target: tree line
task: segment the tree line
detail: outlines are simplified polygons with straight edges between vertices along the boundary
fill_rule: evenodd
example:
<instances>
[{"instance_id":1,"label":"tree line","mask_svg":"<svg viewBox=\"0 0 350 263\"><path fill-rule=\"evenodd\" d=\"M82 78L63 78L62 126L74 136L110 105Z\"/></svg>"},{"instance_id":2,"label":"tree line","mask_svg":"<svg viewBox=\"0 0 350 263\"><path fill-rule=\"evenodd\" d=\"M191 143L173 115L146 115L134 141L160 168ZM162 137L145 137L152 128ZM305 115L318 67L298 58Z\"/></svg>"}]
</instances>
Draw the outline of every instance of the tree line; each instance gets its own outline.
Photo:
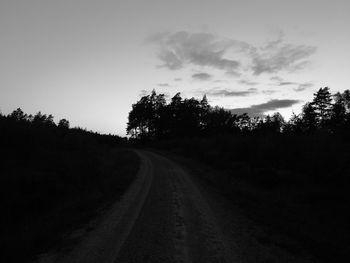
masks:
<instances>
[{"instance_id":1,"label":"tree line","mask_svg":"<svg viewBox=\"0 0 350 263\"><path fill-rule=\"evenodd\" d=\"M50 127L56 127L69 129L70 125L68 120L66 119L60 119L57 125L54 121L54 117L52 114L46 115L48 114L42 114L40 111L34 115L24 113L21 108L17 108L16 110L6 116L7 115L4 115L0 114L0 118L3 120L7 119L7 120L15 122L32 124L33 126Z\"/></svg>"},{"instance_id":2,"label":"tree line","mask_svg":"<svg viewBox=\"0 0 350 263\"><path fill-rule=\"evenodd\" d=\"M349 250L344 244L349 244L350 237L349 216L347 212L350 206L350 165L349 161L350 137L350 94L349 90L332 94L328 87L321 87L314 95L311 101L304 104L300 114L295 114L287 121L278 113L261 117L251 117L246 114L238 115L219 107L210 106L205 96L200 100L192 99L183 99L178 93L167 102L164 95L152 91L151 95L144 96L131 107L127 131L137 144L173 153L177 156L190 157L183 162L195 176L225 198L232 204L239 207L247 217L280 237L287 236L288 243L283 243L279 237L275 243L296 252L302 248L312 253L322 262L330 262L350 257Z\"/></svg>"},{"instance_id":3,"label":"tree line","mask_svg":"<svg viewBox=\"0 0 350 263\"><path fill-rule=\"evenodd\" d=\"M1 212L0 223L0 245L3 249L0 258L0 262L26 262L36 255L65 242L68 232L88 222L101 207L116 200L130 184L136 174L138 167L138 159L136 155L130 152L123 150L125 139L112 135L105 135L79 128L71 128L68 119L62 119L55 123L53 115L39 112L33 115L26 114L19 108L7 115L0 114L0 181L1 189L0 208Z\"/></svg>"},{"instance_id":4,"label":"tree line","mask_svg":"<svg viewBox=\"0 0 350 263\"><path fill-rule=\"evenodd\" d=\"M79 127L71 127L69 120L62 118L56 123L55 123L53 114L45 114L40 111L33 115L25 113L21 108L17 108L8 115L0 114L0 130L3 137L10 137L16 140L23 140L22 134L27 132L27 138L35 137L36 138L41 136L42 142L47 137L54 137L52 136L65 137L74 136L96 141L96 142L110 145L117 144L124 144L127 139L114 135L108 134L102 134L84 129ZM18 133L18 137L14 135ZM24 144L29 143L25 141Z\"/></svg>"},{"instance_id":5,"label":"tree line","mask_svg":"<svg viewBox=\"0 0 350 263\"><path fill-rule=\"evenodd\" d=\"M278 111L272 115L268 115L264 117L250 117L246 113L238 115L221 107L212 107L208 102L206 95L200 100L193 98L183 99L179 92L167 103L164 94L157 94L154 89L150 95L144 96L133 105L128 117L127 132L131 137L144 140L149 139L175 138L180 137L208 136L222 134L282 133L312 133L318 131L323 131L331 133L350 129L350 91L339 92L332 94L328 87L322 87L315 93L312 101L308 102L304 105L300 114L294 114L287 122Z\"/></svg>"}]
</instances>

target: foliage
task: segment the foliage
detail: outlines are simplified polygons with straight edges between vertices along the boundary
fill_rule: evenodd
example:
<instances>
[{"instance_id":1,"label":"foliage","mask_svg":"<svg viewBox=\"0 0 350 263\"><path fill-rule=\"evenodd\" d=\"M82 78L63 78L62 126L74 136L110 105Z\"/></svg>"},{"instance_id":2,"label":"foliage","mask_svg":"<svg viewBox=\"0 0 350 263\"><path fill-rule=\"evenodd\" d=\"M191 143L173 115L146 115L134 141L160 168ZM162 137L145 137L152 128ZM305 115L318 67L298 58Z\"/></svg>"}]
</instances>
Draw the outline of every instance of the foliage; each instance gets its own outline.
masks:
<instances>
[{"instance_id":1,"label":"foliage","mask_svg":"<svg viewBox=\"0 0 350 263\"><path fill-rule=\"evenodd\" d=\"M99 134L79 128L69 128L69 121L64 119L60 120L57 126L54 122L52 115L47 115L40 112L34 115L27 115L19 108L8 115L0 115L0 181L1 191L0 208L2 214L0 220L0 244L3 249L0 259L1 262L24 262L37 254L59 244L67 233L75 228L80 227L93 217L97 210L119 197L131 182L138 168L138 159L136 155L124 150L114 151L124 147L124 140L117 136Z\"/></svg>"},{"instance_id":2,"label":"foliage","mask_svg":"<svg viewBox=\"0 0 350 263\"><path fill-rule=\"evenodd\" d=\"M315 94L312 101L305 104L300 115L294 115L287 123L279 113L268 115L263 118L257 117L250 117L246 114L238 115L234 114L230 111L219 107L213 107L209 105L205 95L202 100L196 100L195 98L183 99L178 92L167 105L164 94L158 94L153 90L151 95L143 96L137 103L133 104L129 117L127 132L131 137L143 140L152 140L166 138L209 136L220 134L234 134L262 133L266 134L283 133L313 133L322 130L329 132L343 131L350 128L350 90L332 95L327 87L319 89Z\"/></svg>"},{"instance_id":3,"label":"foliage","mask_svg":"<svg viewBox=\"0 0 350 263\"><path fill-rule=\"evenodd\" d=\"M135 141L148 146L175 153L179 156L185 156L200 162L192 169L198 171L198 178L217 190L216 192L223 195L234 206L238 205L251 219L267 228L270 240L275 244L293 251L307 250L316 256L323 262L342 261L349 256L350 231L348 210L350 206L350 166L349 162L350 152L350 90L332 95L326 87L315 93L312 101L305 103L300 114L295 114L286 122L279 113L262 117L250 117L246 114L237 116L222 108L210 106L206 100L184 99L177 93L168 104L162 105L166 113L164 137L159 137L154 133L149 133L145 136L133 134ZM205 107L201 106L202 101L206 102Z\"/></svg>"}]
</instances>

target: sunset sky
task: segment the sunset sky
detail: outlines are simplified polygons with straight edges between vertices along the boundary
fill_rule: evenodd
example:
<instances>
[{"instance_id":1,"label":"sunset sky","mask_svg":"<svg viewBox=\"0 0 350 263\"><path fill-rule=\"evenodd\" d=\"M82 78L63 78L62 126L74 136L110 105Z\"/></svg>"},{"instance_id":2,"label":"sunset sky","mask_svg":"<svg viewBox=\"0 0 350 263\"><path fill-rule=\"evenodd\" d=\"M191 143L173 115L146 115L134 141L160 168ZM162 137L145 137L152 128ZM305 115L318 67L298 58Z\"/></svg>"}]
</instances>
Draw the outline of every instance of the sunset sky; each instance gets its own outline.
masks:
<instances>
[{"instance_id":1,"label":"sunset sky","mask_svg":"<svg viewBox=\"0 0 350 263\"><path fill-rule=\"evenodd\" d=\"M55 0L0 0L0 111L6 115L18 107L27 113L41 112L54 114L56 121L62 118L70 120L72 126L78 126L99 132L125 135L127 117L133 103L153 89L170 97L179 91L183 96L200 98L206 93L211 105L219 105L238 113L245 112L255 115L279 111L288 119L293 111L299 114L302 104L312 99L312 94L321 87L329 86L332 92L349 89L350 63L350 1L344 0L296 0L292 1L278 0L214 0L179 0L175 1L159 0Z\"/></svg>"}]
</instances>

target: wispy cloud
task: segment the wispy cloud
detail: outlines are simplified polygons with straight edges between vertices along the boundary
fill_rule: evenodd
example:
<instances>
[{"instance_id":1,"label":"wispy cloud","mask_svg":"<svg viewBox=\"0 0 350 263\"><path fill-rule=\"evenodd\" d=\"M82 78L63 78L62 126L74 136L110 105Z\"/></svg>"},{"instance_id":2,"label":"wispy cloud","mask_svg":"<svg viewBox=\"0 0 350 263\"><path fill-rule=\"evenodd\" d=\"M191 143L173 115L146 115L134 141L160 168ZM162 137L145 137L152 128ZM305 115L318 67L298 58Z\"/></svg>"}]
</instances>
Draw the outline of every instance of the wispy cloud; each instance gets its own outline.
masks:
<instances>
[{"instance_id":1,"label":"wispy cloud","mask_svg":"<svg viewBox=\"0 0 350 263\"><path fill-rule=\"evenodd\" d=\"M181 79L183 78L174 78L174 81L178 82L183 80Z\"/></svg>"},{"instance_id":2,"label":"wispy cloud","mask_svg":"<svg viewBox=\"0 0 350 263\"><path fill-rule=\"evenodd\" d=\"M297 70L303 69L309 62L308 58L316 52L316 47L312 46L301 45L287 44L283 44L281 40L273 44L272 44L266 49L254 49L251 54L252 58L252 70L254 75L259 75L263 73L277 73L281 71L294 72Z\"/></svg>"},{"instance_id":3,"label":"wispy cloud","mask_svg":"<svg viewBox=\"0 0 350 263\"><path fill-rule=\"evenodd\" d=\"M256 93L258 91L255 89L251 89L243 91L239 91L222 88L218 87L214 87L214 88L206 90L203 90L199 93L205 94L209 96L218 97L243 97L251 95Z\"/></svg>"},{"instance_id":4,"label":"wispy cloud","mask_svg":"<svg viewBox=\"0 0 350 263\"><path fill-rule=\"evenodd\" d=\"M273 81L282 82L283 80L283 78L276 76L270 77L270 80Z\"/></svg>"},{"instance_id":5,"label":"wispy cloud","mask_svg":"<svg viewBox=\"0 0 350 263\"><path fill-rule=\"evenodd\" d=\"M187 67L191 69L200 70L204 67L218 70L230 77L237 77L250 75L273 74L293 72L305 68L311 61L311 57L317 50L316 46L306 45L292 44L285 41L283 31L279 32L277 38L269 41L261 45L254 45L244 41L240 40L222 37L214 34L199 32L177 31L179 32L166 32L155 34L149 38L149 42L155 45L157 49L157 56L161 63L159 66L171 70L178 70ZM243 79L238 82L244 85L257 85L260 83L247 79ZM279 82L281 86L286 85L292 85L273 75L270 80ZM205 79L207 75L198 75L198 79ZM194 74L193 78L197 78Z\"/></svg>"},{"instance_id":6,"label":"wispy cloud","mask_svg":"<svg viewBox=\"0 0 350 263\"><path fill-rule=\"evenodd\" d=\"M216 83L226 83L229 81L225 80L216 80L212 82Z\"/></svg>"},{"instance_id":7,"label":"wispy cloud","mask_svg":"<svg viewBox=\"0 0 350 263\"><path fill-rule=\"evenodd\" d=\"M276 90L263 90L262 93L268 95L269 95L273 94L277 92Z\"/></svg>"},{"instance_id":8,"label":"wispy cloud","mask_svg":"<svg viewBox=\"0 0 350 263\"><path fill-rule=\"evenodd\" d=\"M257 82L255 82L247 80L240 80L239 83L244 85L253 86L260 84Z\"/></svg>"},{"instance_id":9,"label":"wispy cloud","mask_svg":"<svg viewBox=\"0 0 350 263\"><path fill-rule=\"evenodd\" d=\"M149 91L148 91L144 89L140 91L139 97L141 97L145 96L149 94Z\"/></svg>"},{"instance_id":10,"label":"wispy cloud","mask_svg":"<svg viewBox=\"0 0 350 263\"><path fill-rule=\"evenodd\" d=\"M202 80L202 81L211 79L212 76L210 74L206 73L202 72L204 73L196 73L192 75L192 77L193 79Z\"/></svg>"},{"instance_id":11,"label":"wispy cloud","mask_svg":"<svg viewBox=\"0 0 350 263\"><path fill-rule=\"evenodd\" d=\"M158 86L163 87L169 87L171 86L167 83L159 83Z\"/></svg>"},{"instance_id":12,"label":"wispy cloud","mask_svg":"<svg viewBox=\"0 0 350 263\"><path fill-rule=\"evenodd\" d=\"M310 82L301 83L297 82L284 81L283 78L277 77L272 77L269 79L275 82L273 85L280 86L288 86L292 85L297 87L293 88L294 91L299 92L312 87L314 86L314 84Z\"/></svg>"},{"instance_id":13,"label":"wispy cloud","mask_svg":"<svg viewBox=\"0 0 350 263\"><path fill-rule=\"evenodd\" d=\"M294 88L294 92L295 91L299 92L312 87L315 85L312 83L308 82L306 83L302 83L297 86L299 87Z\"/></svg>"},{"instance_id":14,"label":"wispy cloud","mask_svg":"<svg viewBox=\"0 0 350 263\"><path fill-rule=\"evenodd\" d=\"M283 31L279 30L277 33L277 39L270 41L264 46L260 48L254 48L251 53L252 59L252 69L254 75L259 75L263 73L277 73L281 71L293 72L305 68L309 63L309 57L316 52L317 48L314 46L302 45L298 45L285 43L284 37L285 35Z\"/></svg>"},{"instance_id":15,"label":"wispy cloud","mask_svg":"<svg viewBox=\"0 0 350 263\"><path fill-rule=\"evenodd\" d=\"M249 88L248 91L255 92L259 91L258 90L257 88Z\"/></svg>"},{"instance_id":16,"label":"wispy cloud","mask_svg":"<svg viewBox=\"0 0 350 263\"><path fill-rule=\"evenodd\" d=\"M291 107L291 106L300 102L299 100L294 100L284 99L286 100L273 99L265 103L253 105L249 107L243 108L237 108L231 109L231 112L237 114L241 114L246 113L250 116L263 116L265 112L272 111L282 108L286 108Z\"/></svg>"},{"instance_id":17,"label":"wispy cloud","mask_svg":"<svg viewBox=\"0 0 350 263\"><path fill-rule=\"evenodd\" d=\"M281 86L285 86L294 85L298 85L298 83L294 82L283 81L281 82L280 82L276 85Z\"/></svg>"},{"instance_id":18,"label":"wispy cloud","mask_svg":"<svg viewBox=\"0 0 350 263\"><path fill-rule=\"evenodd\" d=\"M235 73L240 68L241 64L237 59L227 57L227 51L234 48L236 52L242 52L248 50L250 45L242 41L219 37L213 34L205 33L192 33L184 31L179 32L171 33L160 33L155 35L150 38L151 42L156 44L158 48L158 57L163 63L160 67L165 67L171 70L175 70L183 68L186 65L207 66L224 71L228 73Z\"/></svg>"}]
</instances>

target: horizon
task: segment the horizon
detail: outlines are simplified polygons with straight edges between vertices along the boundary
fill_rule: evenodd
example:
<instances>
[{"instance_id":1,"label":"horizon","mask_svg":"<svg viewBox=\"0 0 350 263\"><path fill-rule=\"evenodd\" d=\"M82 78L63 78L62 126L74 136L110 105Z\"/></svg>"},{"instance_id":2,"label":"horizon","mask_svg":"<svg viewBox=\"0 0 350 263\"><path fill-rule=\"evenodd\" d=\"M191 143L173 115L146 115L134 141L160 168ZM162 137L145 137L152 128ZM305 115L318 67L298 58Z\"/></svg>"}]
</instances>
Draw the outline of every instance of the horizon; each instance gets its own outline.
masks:
<instances>
[{"instance_id":1,"label":"horizon","mask_svg":"<svg viewBox=\"0 0 350 263\"><path fill-rule=\"evenodd\" d=\"M55 116L55 122L63 118L68 119L73 127L81 127L96 132L126 136L127 117L133 103L153 90L171 97L180 91L182 96L200 98L206 94L211 105L252 114L279 112L288 120L292 112L299 113L303 104L311 100L313 95L319 88L328 86L332 93L345 90L348 77L346 70L350 65L350 55L347 49L350 44L350 35L345 33L350 20L347 14L350 4L346 1L296 1L292 2L271 0L262 2L248 1L182 1L174 3L169 1L150 1L146 2L132 1L39 1L1 1L0 6L0 67L2 74L0 81L0 112L7 114L18 108L35 115L38 111ZM265 105L263 112L259 105Z\"/></svg>"}]
</instances>

